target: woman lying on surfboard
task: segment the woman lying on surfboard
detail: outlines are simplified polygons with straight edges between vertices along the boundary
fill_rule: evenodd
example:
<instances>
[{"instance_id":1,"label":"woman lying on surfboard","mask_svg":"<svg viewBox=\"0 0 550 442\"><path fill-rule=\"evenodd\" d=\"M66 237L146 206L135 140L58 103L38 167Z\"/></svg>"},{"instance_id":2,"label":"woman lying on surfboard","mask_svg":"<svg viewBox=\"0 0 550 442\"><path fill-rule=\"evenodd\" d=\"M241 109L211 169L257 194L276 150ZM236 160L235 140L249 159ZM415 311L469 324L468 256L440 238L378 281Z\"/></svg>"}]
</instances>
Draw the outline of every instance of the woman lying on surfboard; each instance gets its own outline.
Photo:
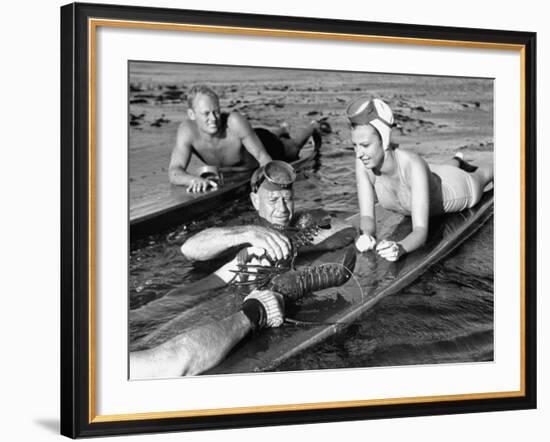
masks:
<instances>
[{"instance_id":1,"label":"woman lying on surfboard","mask_svg":"<svg viewBox=\"0 0 550 442\"><path fill-rule=\"evenodd\" d=\"M355 243L359 251L375 249L380 256L389 261L395 261L403 255L419 248L426 242L430 216L460 211L472 207L479 202L483 194L485 186L493 180L493 167L475 167L463 161L462 156L455 156L449 163L438 165L428 164L419 154L397 148L390 143L391 128L394 122L393 112L385 102L377 98L360 97L349 104L346 111L351 127L351 137L355 148L356 162L356 175L360 213L360 227L361 233ZM386 209L412 217L412 232L399 242L383 240L377 243L376 235L375 204L376 200Z\"/></svg>"}]
</instances>

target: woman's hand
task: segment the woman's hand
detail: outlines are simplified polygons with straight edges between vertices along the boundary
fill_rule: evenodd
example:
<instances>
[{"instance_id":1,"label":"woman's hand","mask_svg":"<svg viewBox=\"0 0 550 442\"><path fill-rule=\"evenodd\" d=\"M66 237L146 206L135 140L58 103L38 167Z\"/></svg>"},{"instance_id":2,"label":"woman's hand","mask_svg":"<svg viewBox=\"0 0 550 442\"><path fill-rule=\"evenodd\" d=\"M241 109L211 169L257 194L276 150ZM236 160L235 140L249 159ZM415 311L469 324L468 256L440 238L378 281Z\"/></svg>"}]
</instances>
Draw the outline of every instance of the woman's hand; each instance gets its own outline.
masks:
<instances>
[{"instance_id":1,"label":"woman's hand","mask_svg":"<svg viewBox=\"0 0 550 442\"><path fill-rule=\"evenodd\" d=\"M377 253L383 258L391 262L397 261L400 257L404 255L406 252L402 245L394 241L382 240L376 248Z\"/></svg>"},{"instance_id":2,"label":"woman's hand","mask_svg":"<svg viewBox=\"0 0 550 442\"><path fill-rule=\"evenodd\" d=\"M355 244L356 247L359 252L363 252L374 249L376 245L376 239L375 237L365 233L363 233L356 239Z\"/></svg>"}]
</instances>

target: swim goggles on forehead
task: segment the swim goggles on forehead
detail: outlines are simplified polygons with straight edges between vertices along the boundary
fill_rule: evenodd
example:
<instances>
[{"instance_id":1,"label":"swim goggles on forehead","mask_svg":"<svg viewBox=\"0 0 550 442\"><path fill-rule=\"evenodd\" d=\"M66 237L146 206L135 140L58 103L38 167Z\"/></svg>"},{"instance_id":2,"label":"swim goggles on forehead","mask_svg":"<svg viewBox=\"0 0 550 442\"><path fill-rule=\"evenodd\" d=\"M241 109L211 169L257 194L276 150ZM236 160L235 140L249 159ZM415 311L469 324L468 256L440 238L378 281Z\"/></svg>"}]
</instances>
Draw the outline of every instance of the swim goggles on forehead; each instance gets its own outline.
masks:
<instances>
[{"instance_id":1,"label":"swim goggles on forehead","mask_svg":"<svg viewBox=\"0 0 550 442\"><path fill-rule=\"evenodd\" d=\"M274 189L290 189L292 186L296 179L296 173L293 167L289 164L283 161L274 160L268 163L255 171L251 179L251 184L252 192L256 193L260 187L265 182L271 184Z\"/></svg>"},{"instance_id":2,"label":"swim goggles on forehead","mask_svg":"<svg viewBox=\"0 0 550 442\"><path fill-rule=\"evenodd\" d=\"M373 100L369 100L363 97L362 97L355 100L349 104L346 110L346 115L351 125L363 125L368 124L374 120L380 120L384 124L391 128L392 124L380 115L375 105Z\"/></svg>"}]
</instances>

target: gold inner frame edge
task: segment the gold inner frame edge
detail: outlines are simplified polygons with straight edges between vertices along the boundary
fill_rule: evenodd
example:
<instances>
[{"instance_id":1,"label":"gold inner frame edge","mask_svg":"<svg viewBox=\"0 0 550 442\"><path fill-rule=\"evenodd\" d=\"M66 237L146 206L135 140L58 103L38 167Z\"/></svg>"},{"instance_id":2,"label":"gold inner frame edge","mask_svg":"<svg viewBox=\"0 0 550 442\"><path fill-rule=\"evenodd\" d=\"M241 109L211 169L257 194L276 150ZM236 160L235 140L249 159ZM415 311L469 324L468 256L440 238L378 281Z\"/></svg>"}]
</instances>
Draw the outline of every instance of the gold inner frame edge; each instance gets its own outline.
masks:
<instances>
[{"instance_id":1,"label":"gold inner frame edge","mask_svg":"<svg viewBox=\"0 0 550 442\"><path fill-rule=\"evenodd\" d=\"M526 98L525 69L526 45L467 41L395 37L369 35L328 33L272 29L148 22L88 18L89 104L89 223L89 336L89 402L88 419L90 423L126 421L224 415L238 415L247 413L314 410L382 405L389 405L466 400L476 400L521 397L525 396L525 334L526 330L525 317L525 184L525 116ZM282 37L337 40L381 43L490 49L520 51L520 168L520 207L521 211L520 244L520 390L514 391L380 399L311 403L254 406L213 409L205 409L108 415L96 415L96 375L95 370L96 352L95 343L96 339L95 286L96 262L95 222L96 194L96 166L95 162L96 146L95 125L96 99L96 31L99 26L108 27L180 31Z\"/></svg>"}]
</instances>

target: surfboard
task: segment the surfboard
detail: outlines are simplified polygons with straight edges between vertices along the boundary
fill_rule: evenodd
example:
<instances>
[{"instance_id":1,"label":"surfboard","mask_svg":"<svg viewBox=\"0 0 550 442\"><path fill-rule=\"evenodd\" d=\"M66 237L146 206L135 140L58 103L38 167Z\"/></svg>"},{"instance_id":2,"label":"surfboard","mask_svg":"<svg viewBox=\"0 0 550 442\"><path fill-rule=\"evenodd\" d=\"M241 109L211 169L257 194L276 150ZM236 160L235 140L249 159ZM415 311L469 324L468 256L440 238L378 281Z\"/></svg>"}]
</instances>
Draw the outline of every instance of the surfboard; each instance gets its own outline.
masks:
<instances>
[{"instance_id":1,"label":"surfboard","mask_svg":"<svg viewBox=\"0 0 550 442\"><path fill-rule=\"evenodd\" d=\"M372 251L359 254L354 272L354 277L341 287L323 290L312 295L293 307L292 311L287 313L299 324L284 324L281 328L263 330L255 335L250 335L237 346L221 364L205 374L248 373L274 370L282 362L332 335L341 331L384 298L399 291L411 283L431 266L442 259L476 232L493 214L493 191L489 189L475 207L464 211L431 219L429 237L425 246L395 262L389 262L379 257ZM410 219L377 207L377 230L379 238L401 239L411 231ZM330 261L330 253L312 262L314 263ZM354 216L349 220L357 227L359 222L359 216Z\"/></svg>"},{"instance_id":2,"label":"surfboard","mask_svg":"<svg viewBox=\"0 0 550 442\"><path fill-rule=\"evenodd\" d=\"M130 351L140 350L156 346L165 341L188 329L205 324L206 322L219 320L240 310L244 298L252 289L248 286L227 285L220 277L216 276L218 272L213 272L207 276L181 285L172 289L161 297L136 309L132 309L129 314L130 342ZM354 249L353 243L356 236L356 230L352 225L333 216L330 230L320 230L316 235L318 245L305 247L295 260L295 264L298 268L309 265L330 262L340 262L347 247ZM223 267L223 262L218 264Z\"/></svg>"},{"instance_id":3,"label":"surfboard","mask_svg":"<svg viewBox=\"0 0 550 442\"><path fill-rule=\"evenodd\" d=\"M293 321L275 329L267 329L248 336L238 344L220 364L205 374L249 373L274 370L282 362L332 335L341 331L385 297L397 292L411 283L430 267L450 253L479 229L493 214L493 190L485 192L481 201L472 209L431 219L429 237L425 246L393 263L384 260L371 251L358 254L353 277L343 286L319 291L290 306L287 311L287 317ZM221 319L239 310L248 291L230 286L222 287L215 280L202 280L176 290L164 297L135 311L131 310L131 332L130 351L153 347L190 328ZM401 239L411 231L410 218L377 207L377 230L379 238ZM298 257L297 267L334 262L338 262L342 255L343 248L326 252L311 253ZM349 247L355 237L359 219L357 215L347 219L355 228L342 229L332 236L333 243ZM153 327L151 321L156 321Z\"/></svg>"},{"instance_id":4,"label":"surfboard","mask_svg":"<svg viewBox=\"0 0 550 442\"><path fill-rule=\"evenodd\" d=\"M169 184L167 174L165 179L150 179L147 185L130 185L130 207L129 212L131 241L146 235L157 233L207 214L244 196L249 192L249 180L254 170L244 171L224 174L224 185L218 189L198 194L187 193L185 186L178 186ZM301 151L298 159L291 163L298 173L305 169L317 155L321 146L321 139L317 137L311 137L309 141Z\"/></svg>"}]
</instances>

